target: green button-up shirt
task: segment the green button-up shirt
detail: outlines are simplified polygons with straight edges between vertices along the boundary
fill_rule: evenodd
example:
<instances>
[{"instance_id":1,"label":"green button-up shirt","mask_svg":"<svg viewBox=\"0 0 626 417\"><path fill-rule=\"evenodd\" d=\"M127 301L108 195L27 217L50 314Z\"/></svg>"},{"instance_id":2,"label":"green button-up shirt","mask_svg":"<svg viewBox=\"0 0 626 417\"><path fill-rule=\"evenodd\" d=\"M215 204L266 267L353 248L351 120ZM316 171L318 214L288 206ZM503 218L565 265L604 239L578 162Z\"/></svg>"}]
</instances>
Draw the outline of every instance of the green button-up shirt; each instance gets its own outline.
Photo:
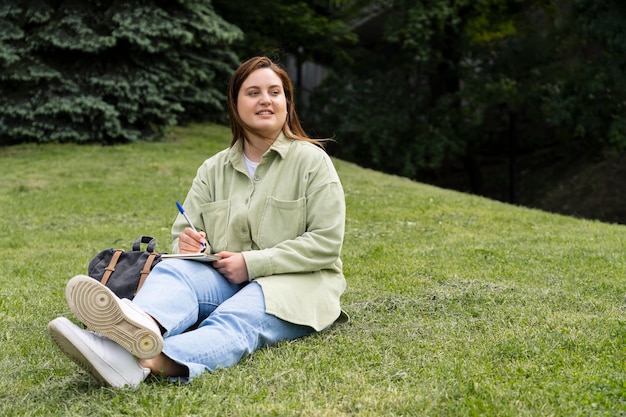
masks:
<instances>
[{"instance_id":1,"label":"green button-up shirt","mask_svg":"<svg viewBox=\"0 0 626 417\"><path fill-rule=\"evenodd\" d=\"M197 228L205 231L213 252L225 251L242 252L246 262L249 278L259 283L263 289L267 312L289 322L310 326L320 331L334 322L341 313L339 299L346 286L339 257L343 241L345 218L345 200L340 180L328 155L320 148L308 142L288 139L282 133L262 158L252 179L248 173L243 156L242 140L206 160L198 170L184 204L187 215ZM178 251L178 236L188 224L180 214L172 227L174 253Z\"/></svg>"}]
</instances>

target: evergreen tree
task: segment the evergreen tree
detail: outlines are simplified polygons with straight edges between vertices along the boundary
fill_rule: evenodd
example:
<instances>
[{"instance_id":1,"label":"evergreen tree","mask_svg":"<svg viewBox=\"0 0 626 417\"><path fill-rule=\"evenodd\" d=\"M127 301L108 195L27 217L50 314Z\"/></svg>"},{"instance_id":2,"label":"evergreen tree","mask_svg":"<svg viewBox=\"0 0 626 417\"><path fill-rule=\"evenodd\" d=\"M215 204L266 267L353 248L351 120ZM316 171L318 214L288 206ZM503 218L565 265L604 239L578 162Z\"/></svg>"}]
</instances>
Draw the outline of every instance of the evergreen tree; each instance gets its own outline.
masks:
<instances>
[{"instance_id":1,"label":"evergreen tree","mask_svg":"<svg viewBox=\"0 0 626 417\"><path fill-rule=\"evenodd\" d=\"M28 142L98 142L106 144L159 138L166 126L195 119L218 120L224 117L223 105L228 78L239 60L229 46L241 36L241 31L214 13L210 0L118 0L4 0L0 6L0 145Z\"/></svg>"}]
</instances>

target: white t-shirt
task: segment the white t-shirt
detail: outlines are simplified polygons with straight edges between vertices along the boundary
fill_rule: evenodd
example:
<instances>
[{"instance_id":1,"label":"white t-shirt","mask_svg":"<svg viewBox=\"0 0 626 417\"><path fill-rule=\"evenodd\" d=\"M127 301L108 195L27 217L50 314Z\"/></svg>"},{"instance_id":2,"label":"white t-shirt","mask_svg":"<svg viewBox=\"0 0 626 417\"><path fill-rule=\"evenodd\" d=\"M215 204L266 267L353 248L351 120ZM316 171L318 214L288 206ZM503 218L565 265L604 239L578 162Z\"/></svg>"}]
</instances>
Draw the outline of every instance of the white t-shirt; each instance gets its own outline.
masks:
<instances>
[{"instance_id":1,"label":"white t-shirt","mask_svg":"<svg viewBox=\"0 0 626 417\"><path fill-rule=\"evenodd\" d=\"M253 178L256 170L260 162L254 162L249 159L244 152L243 155L250 177Z\"/></svg>"}]
</instances>

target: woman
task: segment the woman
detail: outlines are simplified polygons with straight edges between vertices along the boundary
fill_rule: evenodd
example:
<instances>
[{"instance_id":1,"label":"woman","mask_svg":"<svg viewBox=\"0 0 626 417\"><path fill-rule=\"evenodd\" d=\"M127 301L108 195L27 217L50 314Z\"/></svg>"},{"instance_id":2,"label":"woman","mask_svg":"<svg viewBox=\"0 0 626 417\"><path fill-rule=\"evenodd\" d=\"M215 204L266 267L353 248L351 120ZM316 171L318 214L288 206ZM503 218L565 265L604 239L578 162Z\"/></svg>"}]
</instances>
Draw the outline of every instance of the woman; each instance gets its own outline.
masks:
<instances>
[{"instance_id":1,"label":"woman","mask_svg":"<svg viewBox=\"0 0 626 417\"><path fill-rule=\"evenodd\" d=\"M172 228L173 252L198 253L205 245L222 258L211 264L180 259L164 260L157 265L133 301L121 300L97 281L85 276L74 277L66 286L66 298L72 311L91 331L82 330L63 317L54 320L47 326L52 338L68 356L100 381L115 387L136 386L151 373L188 381L206 371L232 366L245 356L264 346L305 336L326 329L342 316L339 299L346 286L339 257L344 235L345 203L341 183L331 162L318 141L308 138L301 127L294 106L292 84L286 72L266 57L255 57L242 64L231 78L228 91L228 103L233 139L230 147L205 161L198 171L183 205L197 232L179 215Z\"/></svg>"}]
</instances>

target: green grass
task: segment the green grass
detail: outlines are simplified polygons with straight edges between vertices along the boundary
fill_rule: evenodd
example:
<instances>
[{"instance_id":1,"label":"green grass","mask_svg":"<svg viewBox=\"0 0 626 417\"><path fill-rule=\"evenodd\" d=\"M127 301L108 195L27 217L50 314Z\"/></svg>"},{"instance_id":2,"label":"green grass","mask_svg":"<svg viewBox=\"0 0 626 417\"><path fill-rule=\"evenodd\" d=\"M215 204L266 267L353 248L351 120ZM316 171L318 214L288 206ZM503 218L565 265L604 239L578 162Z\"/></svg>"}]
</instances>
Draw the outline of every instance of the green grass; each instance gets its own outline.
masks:
<instances>
[{"instance_id":1,"label":"green grass","mask_svg":"<svg viewBox=\"0 0 626 417\"><path fill-rule=\"evenodd\" d=\"M229 143L229 130L223 127L201 125L174 129L168 142L109 147L65 145L26 145L0 149L0 415L271 416L626 416L626 227L559 216L437 188L364 169L342 161L335 161L345 189L348 211L346 238L342 256L349 286L342 303L352 322L315 336L261 350L233 368L207 374L190 384L175 384L153 378L136 390L115 390L99 386L57 350L44 330L48 321L62 314L74 319L63 299L64 284L74 274L85 273L89 261L101 248L128 247L141 233L156 236L161 251L169 251L169 227L176 214L175 199L183 199L200 162Z\"/></svg>"}]
</instances>

